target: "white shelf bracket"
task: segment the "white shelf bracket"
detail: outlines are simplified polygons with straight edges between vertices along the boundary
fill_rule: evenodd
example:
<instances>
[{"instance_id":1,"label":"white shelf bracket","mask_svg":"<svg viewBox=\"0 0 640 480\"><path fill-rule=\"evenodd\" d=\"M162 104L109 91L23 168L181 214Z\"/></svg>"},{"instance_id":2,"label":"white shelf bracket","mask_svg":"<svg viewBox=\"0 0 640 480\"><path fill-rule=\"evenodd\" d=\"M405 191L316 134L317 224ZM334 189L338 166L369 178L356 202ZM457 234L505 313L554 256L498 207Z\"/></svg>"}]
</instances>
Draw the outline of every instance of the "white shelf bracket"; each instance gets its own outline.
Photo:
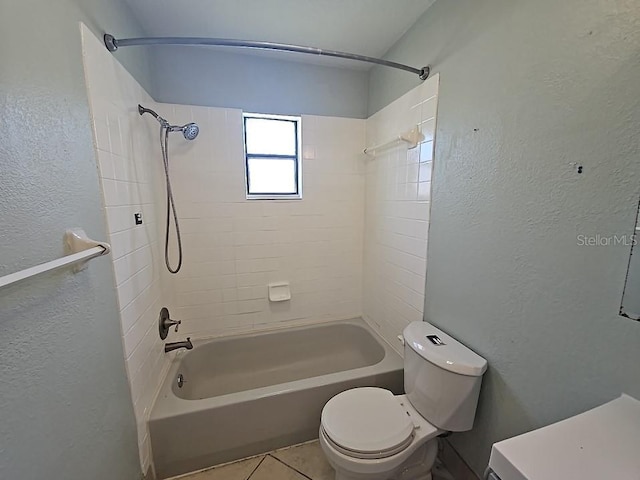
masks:
<instances>
[{"instance_id":1,"label":"white shelf bracket","mask_svg":"<svg viewBox=\"0 0 640 480\"><path fill-rule=\"evenodd\" d=\"M65 254L70 255L78 253L97 247L102 247L104 250L101 255L106 255L110 253L111 249L109 243L96 241L89 238L82 228L72 228L67 230L66 230L63 238ZM74 274L85 269L89 258L88 259L80 261L74 264L73 268Z\"/></svg>"},{"instance_id":2,"label":"white shelf bracket","mask_svg":"<svg viewBox=\"0 0 640 480\"><path fill-rule=\"evenodd\" d=\"M73 264L73 271L78 272L86 267L87 260L110 253L111 248L108 243L95 241L88 238L85 232L80 228L74 228L66 231L63 238L64 247L66 256L0 277L0 288L6 286L10 285L45 272L59 269Z\"/></svg>"}]
</instances>

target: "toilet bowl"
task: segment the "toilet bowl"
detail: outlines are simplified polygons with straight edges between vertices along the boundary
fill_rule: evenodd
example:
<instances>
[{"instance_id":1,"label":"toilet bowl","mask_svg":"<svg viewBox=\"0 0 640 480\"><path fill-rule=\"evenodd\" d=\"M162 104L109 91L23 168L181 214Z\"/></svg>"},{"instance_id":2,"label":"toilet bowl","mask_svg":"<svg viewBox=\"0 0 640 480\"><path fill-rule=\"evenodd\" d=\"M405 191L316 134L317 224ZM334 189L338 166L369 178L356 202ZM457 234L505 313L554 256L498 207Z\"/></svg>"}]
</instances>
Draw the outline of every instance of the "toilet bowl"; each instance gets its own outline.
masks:
<instances>
[{"instance_id":1,"label":"toilet bowl","mask_svg":"<svg viewBox=\"0 0 640 480\"><path fill-rule=\"evenodd\" d=\"M390 391L380 388L364 387L345 391L331 399L323 409L319 437L321 447L328 461L336 471L336 480L349 480L362 479L373 480L402 479L407 478L428 480L437 452L437 436L443 432L432 425L415 410L405 395L394 396ZM411 476L405 476L410 472Z\"/></svg>"},{"instance_id":2,"label":"toilet bowl","mask_svg":"<svg viewBox=\"0 0 640 480\"><path fill-rule=\"evenodd\" d=\"M487 365L485 360L454 339L427 322L412 322L403 332L405 343L404 373L406 395L395 396L388 390L372 387L361 387L345 391L335 396L326 403L322 411L319 441L325 456L336 472L336 480L432 480L431 472L437 452L437 437L443 433L469 430L473 424L481 380Z\"/></svg>"}]
</instances>

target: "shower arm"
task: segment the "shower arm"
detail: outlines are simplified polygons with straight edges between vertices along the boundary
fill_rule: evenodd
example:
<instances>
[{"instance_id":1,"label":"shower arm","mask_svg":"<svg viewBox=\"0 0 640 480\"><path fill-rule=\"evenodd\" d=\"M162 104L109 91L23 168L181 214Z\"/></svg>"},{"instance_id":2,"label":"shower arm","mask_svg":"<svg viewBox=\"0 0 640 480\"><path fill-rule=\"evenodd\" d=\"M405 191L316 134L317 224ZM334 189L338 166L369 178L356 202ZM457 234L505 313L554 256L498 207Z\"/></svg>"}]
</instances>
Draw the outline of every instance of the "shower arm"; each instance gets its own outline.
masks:
<instances>
[{"instance_id":1,"label":"shower arm","mask_svg":"<svg viewBox=\"0 0 640 480\"><path fill-rule=\"evenodd\" d=\"M331 50L326 50L312 47L270 42L219 38L197 37L160 37L117 39L112 34L104 34L105 47L111 52L115 52L119 47L134 46L163 45L217 46L283 51L355 60L402 70L418 75L421 80L425 80L430 76L430 66L418 68L399 63L367 56Z\"/></svg>"},{"instance_id":2,"label":"shower arm","mask_svg":"<svg viewBox=\"0 0 640 480\"><path fill-rule=\"evenodd\" d=\"M163 127L168 129L175 132L178 127L170 125L168 121L159 115L154 111L150 109L146 108L139 104L138 107L138 111L140 115L147 113L151 114Z\"/></svg>"},{"instance_id":3,"label":"shower arm","mask_svg":"<svg viewBox=\"0 0 640 480\"><path fill-rule=\"evenodd\" d=\"M159 121L164 119L161 117L154 111L150 109L146 108L139 104L138 107L138 112L141 116L145 113L149 113L150 114Z\"/></svg>"},{"instance_id":4,"label":"shower arm","mask_svg":"<svg viewBox=\"0 0 640 480\"><path fill-rule=\"evenodd\" d=\"M148 113L152 115L156 120L164 126L169 127L169 122L162 117L154 111L150 109L146 108L139 104L138 107L138 113L141 115Z\"/></svg>"},{"instance_id":5,"label":"shower arm","mask_svg":"<svg viewBox=\"0 0 640 480\"><path fill-rule=\"evenodd\" d=\"M154 111L150 109L146 108L139 104L138 107L138 111L141 116L147 113L151 114L160 124L162 128L167 130L169 132L182 132L186 140L193 140L198 135L199 129L196 123L188 123L184 125L173 125Z\"/></svg>"}]
</instances>

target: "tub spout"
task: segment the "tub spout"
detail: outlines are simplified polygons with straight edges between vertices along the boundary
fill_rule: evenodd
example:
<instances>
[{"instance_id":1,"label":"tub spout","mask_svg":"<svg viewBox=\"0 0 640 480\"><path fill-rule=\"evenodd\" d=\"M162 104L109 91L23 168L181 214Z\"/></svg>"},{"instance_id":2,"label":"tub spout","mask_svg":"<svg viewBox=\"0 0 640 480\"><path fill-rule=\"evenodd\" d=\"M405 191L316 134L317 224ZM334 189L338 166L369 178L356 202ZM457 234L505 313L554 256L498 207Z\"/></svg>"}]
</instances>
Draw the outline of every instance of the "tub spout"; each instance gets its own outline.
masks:
<instances>
[{"instance_id":1,"label":"tub spout","mask_svg":"<svg viewBox=\"0 0 640 480\"><path fill-rule=\"evenodd\" d=\"M182 348L189 350L193 349L193 346L190 340L189 336L186 341L185 341L170 343L165 344L164 351L165 349L165 353L168 352Z\"/></svg>"}]
</instances>

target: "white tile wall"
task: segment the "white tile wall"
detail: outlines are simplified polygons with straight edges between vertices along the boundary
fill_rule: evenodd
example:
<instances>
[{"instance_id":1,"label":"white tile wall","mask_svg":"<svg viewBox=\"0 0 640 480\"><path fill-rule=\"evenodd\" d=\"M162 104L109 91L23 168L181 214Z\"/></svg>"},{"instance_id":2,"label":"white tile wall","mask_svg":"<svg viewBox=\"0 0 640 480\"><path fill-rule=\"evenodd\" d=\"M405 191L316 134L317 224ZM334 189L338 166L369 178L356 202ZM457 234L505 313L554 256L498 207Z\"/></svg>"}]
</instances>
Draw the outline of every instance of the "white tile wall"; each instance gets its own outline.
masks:
<instances>
[{"instance_id":1,"label":"white tile wall","mask_svg":"<svg viewBox=\"0 0 640 480\"><path fill-rule=\"evenodd\" d=\"M277 201L246 200L241 110L162 105L162 111L182 121L196 121L202 131L195 143L174 142L171 153L171 175L183 236L185 259L183 270L171 279L171 287L175 292L174 305L175 317L183 319L183 331L194 336L211 336L357 316L361 314L361 286L364 215L364 158L362 152L365 136L365 120L309 116L302 117L303 167L303 200ZM289 280L292 292L292 301L279 304L268 303L267 284Z\"/></svg>"},{"instance_id":2,"label":"white tile wall","mask_svg":"<svg viewBox=\"0 0 640 480\"><path fill-rule=\"evenodd\" d=\"M83 52L86 81L93 123L99 174L101 182L115 277L127 370L138 429L138 439L142 469L146 472L150 463L150 448L146 425L152 404L168 365L157 331L157 319L161 304L161 259L158 254L158 237L155 205L159 205L154 170L156 131L149 123L140 122L136 109L138 101L153 106L152 100L140 86L104 47L101 42L82 24ZM143 212L144 225L135 226L133 214Z\"/></svg>"},{"instance_id":3,"label":"white tile wall","mask_svg":"<svg viewBox=\"0 0 640 480\"><path fill-rule=\"evenodd\" d=\"M409 322L422 320L426 271L426 258L430 205L431 178L439 77L435 75L369 118L367 122L367 145L379 145L419 124L424 139L416 148L408 150L405 143L377 152L375 157L366 163L366 214L364 244L363 293L363 316L401 355L402 348L396 337Z\"/></svg>"}]
</instances>

